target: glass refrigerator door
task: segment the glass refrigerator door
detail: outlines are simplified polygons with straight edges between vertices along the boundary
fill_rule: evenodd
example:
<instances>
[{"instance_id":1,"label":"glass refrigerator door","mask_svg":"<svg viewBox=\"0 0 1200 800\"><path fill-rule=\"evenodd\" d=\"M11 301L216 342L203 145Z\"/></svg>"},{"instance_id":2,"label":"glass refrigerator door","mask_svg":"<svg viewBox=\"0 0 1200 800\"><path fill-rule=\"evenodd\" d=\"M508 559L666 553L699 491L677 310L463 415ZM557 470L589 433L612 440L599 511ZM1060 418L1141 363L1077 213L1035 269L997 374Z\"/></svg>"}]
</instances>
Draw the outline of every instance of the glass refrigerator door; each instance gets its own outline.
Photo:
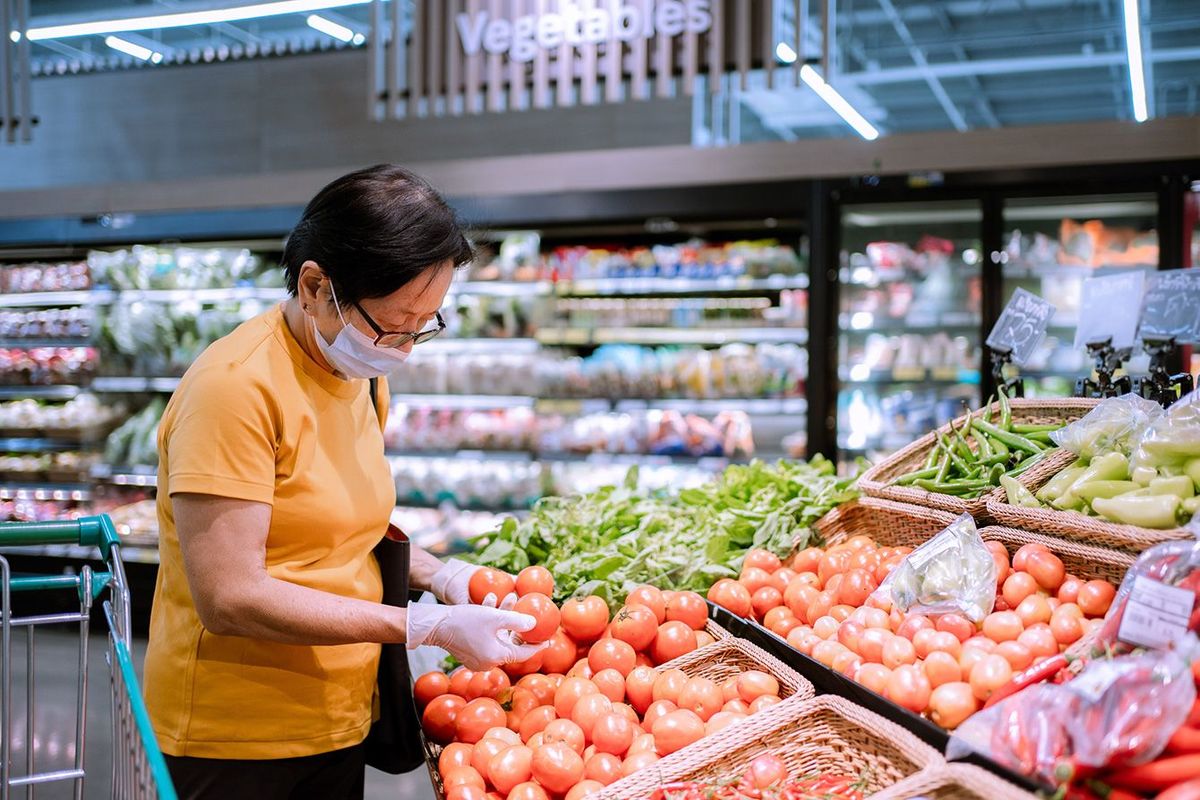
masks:
<instances>
[{"instance_id":1,"label":"glass refrigerator door","mask_svg":"<svg viewBox=\"0 0 1200 800\"><path fill-rule=\"evenodd\" d=\"M960 414L965 405L979 403L982 264L980 241L982 214L977 201L849 205L843 208L840 281L838 431L839 460L844 463L862 455L874 461Z\"/></svg>"},{"instance_id":2,"label":"glass refrigerator door","mask_svg":"<svg viewBox=\"0 0 1200 800\"><path fill-rule=\"evenodd\" d=\"M1089 277L1109 275L1128 270L1157 270L1159 249L1156 230L1157 202L1155 195L1148 193L1100 196L1011 199L1006 202L1004 212L1004 248L1001 253L1003 276L1003 303L1007 303L1017 287L1022 287L1050 301L1057 309L1046 338L1030 362L1022 370L1027 396L1072 396L1076 379L1088 375L1093 367L1086 351L1073 347L1083 281ZM1127 366L1129 374L1145 373L1149 359L1137 353Z\"/></svg>"}]
</instances>

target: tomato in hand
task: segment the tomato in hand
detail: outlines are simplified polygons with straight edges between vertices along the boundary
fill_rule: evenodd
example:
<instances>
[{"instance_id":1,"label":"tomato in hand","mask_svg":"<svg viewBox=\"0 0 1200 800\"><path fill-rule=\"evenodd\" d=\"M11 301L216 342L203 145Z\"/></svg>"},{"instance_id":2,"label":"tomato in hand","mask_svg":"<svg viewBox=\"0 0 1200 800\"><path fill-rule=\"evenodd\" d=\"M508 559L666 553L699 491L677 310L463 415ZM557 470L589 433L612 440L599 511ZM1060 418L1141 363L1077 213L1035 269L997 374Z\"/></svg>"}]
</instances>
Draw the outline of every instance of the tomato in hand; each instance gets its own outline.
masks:
<instances>
[{"instance_id":1,"label":"tomato in hand","mask_svg":"<svg viewBox=\"0 0 1200 800\"><path fill-rule=\"evenodd\" d=\"M531 644L539 644L550 639L558 629L561 617L559 609L548 596L539 592L530 592L521 597L517 602L514 608L516 612L531 616L537 621L533 629L519 634L522 641Z\"/></svg>"},{"instance_id":2,"label":"tomato in hand","mask_svg":"<svg viewBox=\"0 0 1200 800\"><path fill-rule=\"evenodd\" d=\"M468 591L471 602L475 604L482 604L485 598L490 594L495 596L498 602L515 592L515 581L513 577L504 572L488 567L482 567L471 576L468 585Z\"/></svg>"}]
</instances>

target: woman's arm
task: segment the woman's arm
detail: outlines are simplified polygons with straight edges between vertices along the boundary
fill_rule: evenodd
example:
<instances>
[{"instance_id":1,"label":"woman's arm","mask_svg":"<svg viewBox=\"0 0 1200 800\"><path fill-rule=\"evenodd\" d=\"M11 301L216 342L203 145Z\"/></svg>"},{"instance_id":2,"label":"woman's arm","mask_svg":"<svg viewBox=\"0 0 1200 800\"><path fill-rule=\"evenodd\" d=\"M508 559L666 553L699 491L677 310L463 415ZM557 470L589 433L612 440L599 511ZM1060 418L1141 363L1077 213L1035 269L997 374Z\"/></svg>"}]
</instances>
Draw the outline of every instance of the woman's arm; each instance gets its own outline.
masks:
<instances>
[{"instance_id":1,"label":"woman's arm","mask_svg":"<svg viewBox=\"0 0 1200 800\"><path fill-rule=\"evenodd\" d=\"M410 568L409 573L410 585L413 589L421 591L431 591L433 576L444 567L445 563L418 546L410 544Z\"/></svg>"},{"instance_id":2,"label":"woman's arm","mask_svg":"<svg viewBox=\"0 0 1200 800\"><path fill-rule=\"evenodd\" d=\"M272 578L265 568L266 543L272 508L266 504L201 494L181 493L171 497L188 582L202 625L214 634L245 637L299 645L334 645L365 642L398 643L406 641L406 609L336 595ZM423 575L437 559L414 548L414 580L418 561Z\"/></svg>"}]
</instances>

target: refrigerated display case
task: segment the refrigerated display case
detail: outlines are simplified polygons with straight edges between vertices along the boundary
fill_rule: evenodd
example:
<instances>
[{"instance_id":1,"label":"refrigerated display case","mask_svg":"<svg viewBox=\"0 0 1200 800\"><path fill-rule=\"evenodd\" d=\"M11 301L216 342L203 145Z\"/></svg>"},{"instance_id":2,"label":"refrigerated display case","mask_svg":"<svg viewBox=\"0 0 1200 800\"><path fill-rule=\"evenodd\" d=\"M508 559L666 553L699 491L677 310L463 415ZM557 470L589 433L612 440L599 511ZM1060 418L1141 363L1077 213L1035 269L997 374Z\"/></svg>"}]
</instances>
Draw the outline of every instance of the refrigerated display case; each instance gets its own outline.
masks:
<instances>
[{"instance_id":1,"label":"refrigerated display case","mask_svg":"<svg viewBox=\"0 0 1200 800\"><path fill-rule=\"evenodd\" d=\"M1012 198L1004 202L1003 248L999 254L1003 278L1002 306L1020 286L1048 300L1057 307L1046 338L1030 362L1021 369L1028 396L1060 396L1072 394L1076 379L1090 374L1092 366L1085 351L1074 347L1082 287L1085 279L1134 270L1155 271L1160 260L1157 230L1158 199L1152 192L1107 195ZM1125 370L1131 374L1145 373L1147 358L1137 352Z\"/></svg>"},{"instance_id":2,"label":"refrigerated display case","mask_svg":"<svg viewBox=\"0 0 1200 800\"><path fill-rule=\"evenodd\" d=\"M914 437L955 417L966 404L978 404L982 299L981 203L973 200L959 201L845 205L841 211L840 295L838 323L838 450L842 462L861 456L874 460L909 443Z\"/></svg>"}]
</instances>

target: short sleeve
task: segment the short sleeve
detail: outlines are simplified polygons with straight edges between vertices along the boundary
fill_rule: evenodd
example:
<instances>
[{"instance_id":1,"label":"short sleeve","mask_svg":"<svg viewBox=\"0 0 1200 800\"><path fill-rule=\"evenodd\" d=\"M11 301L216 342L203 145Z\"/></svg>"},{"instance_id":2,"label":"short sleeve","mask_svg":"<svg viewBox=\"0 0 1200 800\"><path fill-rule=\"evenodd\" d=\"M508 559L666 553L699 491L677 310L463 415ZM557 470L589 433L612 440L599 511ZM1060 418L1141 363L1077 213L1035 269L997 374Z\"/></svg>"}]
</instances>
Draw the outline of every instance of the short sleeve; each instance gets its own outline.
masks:
<instances>
[{"instance_id":1,"label":"short sleeve","mask_svg":"<svg viewBox=\"0 0 1200 800\"><path fill-rule=\"evenodd\" d=\"M165 416L161 444L170 495L181 493L198 493L271 504L275 493L277 416L270 392L237 363L208 366L183 381L172 400L173 409Z\"/></svg>"}]
</instances>

